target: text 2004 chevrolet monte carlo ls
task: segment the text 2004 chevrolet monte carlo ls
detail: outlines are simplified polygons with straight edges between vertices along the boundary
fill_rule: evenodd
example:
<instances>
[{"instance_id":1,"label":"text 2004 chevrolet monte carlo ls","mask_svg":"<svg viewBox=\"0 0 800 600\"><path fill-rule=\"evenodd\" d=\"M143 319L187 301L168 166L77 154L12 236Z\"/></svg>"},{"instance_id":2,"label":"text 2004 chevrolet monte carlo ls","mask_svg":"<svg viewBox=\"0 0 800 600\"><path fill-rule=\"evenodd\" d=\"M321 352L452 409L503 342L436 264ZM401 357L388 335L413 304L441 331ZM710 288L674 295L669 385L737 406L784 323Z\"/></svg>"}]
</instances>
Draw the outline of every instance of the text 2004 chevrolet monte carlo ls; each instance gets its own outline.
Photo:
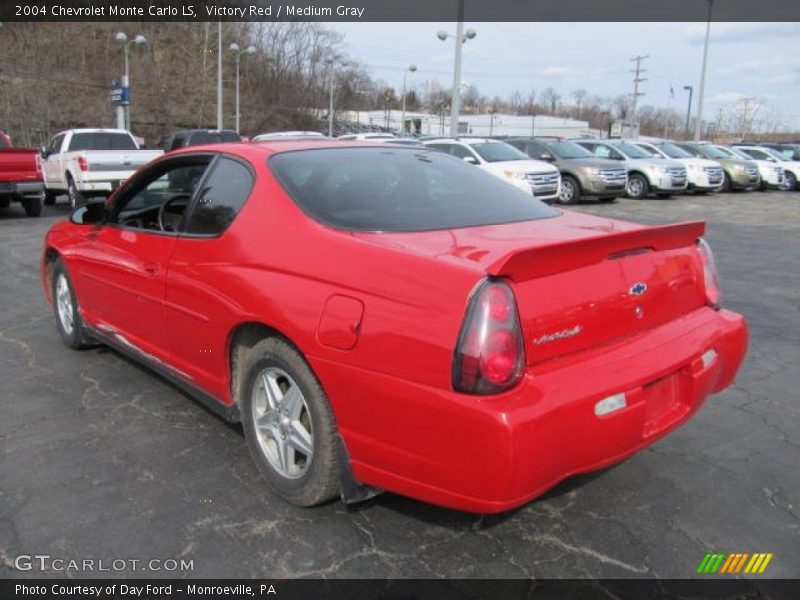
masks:
<instances>
[{"instance_id":1,"label":"text 2004 chevrolet monte carlo ls","mask_svg":"<svg viewBox=\"0 0 800 600\"><path fill-rule=\"evenodd\" d=\"M42 264L43 283L64 342L77 350L97 339L139 359L230 419L240 419L254 460L273 490L291 503L308 507L341 495L351 501L380 488L467 511L493 513L524 504L569 475L617 462L688 420L708 396L730 385L746 351L747 331L743 317L719 308L717 272L700 222L651 227L556 210L499 179L453 157L432 150L317 141L195 147L166 155L143 168L105 203L85 205L47 233Z\"/></svg>"}]
</instances>

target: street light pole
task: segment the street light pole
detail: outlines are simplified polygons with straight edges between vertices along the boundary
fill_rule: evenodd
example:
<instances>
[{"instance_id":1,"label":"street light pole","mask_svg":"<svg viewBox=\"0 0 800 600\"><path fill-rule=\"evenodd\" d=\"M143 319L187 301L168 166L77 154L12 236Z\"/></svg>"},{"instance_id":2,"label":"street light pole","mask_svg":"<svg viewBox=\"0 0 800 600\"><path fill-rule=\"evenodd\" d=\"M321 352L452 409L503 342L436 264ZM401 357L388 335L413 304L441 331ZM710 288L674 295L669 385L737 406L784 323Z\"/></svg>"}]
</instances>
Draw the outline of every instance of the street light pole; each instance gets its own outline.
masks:
<instances>
[{"instance_id":1,"label":"street light pole","mask_svg":"<svg viewBox=\"0 0 800 600\"><path fill-rule=\"evenodd\" d=\"M131 44L142 45L146 44L147 40L145 36L141 34L137 34L132 40L124 32L120 31L115 34L114 39L123 45L124 53L124 74L122 78L122 87L128 90L128 102L127 106L119 105L117 119L118 127L127 129L129 132L131 127L130 110L129 70L129 49Z\"/></svg>"},{"instance_id":2,"label":"street light pole","mask_svg":"<svg viewBox=\"0 0 800 600\"><path fill-rule=\"evenodd\" d=\"M255 46L249 45L243 52L237 43L233 43L229 46L229 50L234 53L235 57L235 130L238 134L240 131L240 58L242 53L247 54L252 54L256 52Z\"/></svg>"},{"instance_id":3,"label":"street light pole","mask_svg":"<svg viewBox=\"0 0 800 600\"><path fill-rule=\"evenodd\" d=\"M333 94L334 96L333 60L329 58L326 62L329 69L329 100L328 131L328 136L333 138L333 113L334 101Z\"/></svg>"},{"instance_id":4,"label":"street light pole","mask_svg":"<svg viewBox=\"0 0 800 600\"><path fill-rule=\"evenodd\" d=\"M222 23L221 20L218 24L218 49L217 82L217 129L222 130L224 126L223 121L223 106L222 63Z\"/></svg>"},{"instance_id":5,"label":"street light pole","mask_svg":"<svg viewBox=\"0 0 800 600\"><path fill-rule=\"evenodd\" d=\"M693 92L693 86L687 85L683 87L684 90L688 90L689 94L687 106L687 110L685 126L685 135L688 139L689 134L692 102Z\"/></svg>"},{"instance_id":6,"label":"street light pole","mask_svg":"<svg viewBox=\"0 0 800 600\"><path fill-rule=\"evenodd\" d=\"M458 121L460 105L461 70L462 56L462 45L469 39L474 39L477 33L472 29L463 30L464 6L464 0L459 0L456 35L454 36L444 31L438 31L437 36L440 40L444 41L449 37L454 37L455 41L455 51L454 72L451 105L451 112L450 135L454 137L458 135Z\"/></svg>"},{"instance_id":7,"label":"street light pole","mask_svg":"<svg viewBox=\"0 0 800 600\"><path fill-rule=\"evenodd\" d=\"M694 135L694 140L699 141L701 134L703 111L703 105L705 88L705 84L709 43L711 19L713 0L707 0L708 4L708 14L705 39L703 55L702 67L700 84L698 96L698 104Z\"/></svg>"},{"instance_id":8,"label":"street light pole","mask_svg":"<svg viewBox=\"0 0 800 600\"><path fill-rule=\"evenodd\" d=\"M404 136L406 132L405 120L406 118L406 77L408 72L415 72L417 69L416 65L412 64L404 71L403 80L403 90L402 109L401 132Z\"/></svg>"},{"instance_id":9,"label":"street light pole","mask_svg":"<svg viewBox=\"0 0 800 600\"><path fill-rule=\"evenodd\" d=\"M123 89L128 88L128 102L127 106L124 106L125 118L125 129L130 131L130 99L129 76L129 44L126 39L124 46L124 72L122 84Z\"/></svg>"}]
</instances>

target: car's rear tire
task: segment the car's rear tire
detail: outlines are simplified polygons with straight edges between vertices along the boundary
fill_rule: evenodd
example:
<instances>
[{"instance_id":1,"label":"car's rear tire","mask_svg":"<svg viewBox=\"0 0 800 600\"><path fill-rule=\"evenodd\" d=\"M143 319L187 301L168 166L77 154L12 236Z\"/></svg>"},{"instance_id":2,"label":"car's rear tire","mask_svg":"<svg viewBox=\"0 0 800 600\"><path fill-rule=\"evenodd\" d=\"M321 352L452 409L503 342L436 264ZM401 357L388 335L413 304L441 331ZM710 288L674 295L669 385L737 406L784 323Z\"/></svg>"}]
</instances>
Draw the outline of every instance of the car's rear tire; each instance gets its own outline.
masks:
<instances>
[{"instance_id":1,"label":"car's rear tire","mask_svg":"<svg viewBox=\"0 0 800 600\"><path fill-rule=\"evenodd\" d=\"M74 180L69 174L67 177L67 193L69 200L70 208L74 210L77 207L83 205L86 201L85 196L78 190Z\"/></svg>"},{"instance_id":2,"label":"car's rear tire","mask_svg":"<svg viewBox=\"0 0 800 600\"><path fill-rule=\"evenodd\" d=\"M581 189L577 180L570 176L563 176L561 184L561 188L558 199L560 203L569 205L579 203L581 199Z\"/></svg>"},{"instance_id":3,"label":"car's rear tire","mask_svg":"<svg viewBox=\"0 0 800 600\"><path fill-rule=\"evenodd\" d=\"M51 268L51 286L54 311L57 328L62 339L67 346L76 350L84 349L94 345L80 314L78 301L68 272L62 259L58 257Z\"/></svg>"},{"instance_id":4,"label":"car's rear tire","mask_svg":"<svg viewBox=\"0 0 800 600\"><path fill-rule=\"evenodd\" d=\"M626 183L626 193L630 198L639 199L646 197L649 192L649 183L645 177L637 173L629 174L627 185Z\"/></svg>"},{"instance_id":5,"label":"car's rear tire","mask_svg":"<svg viewBox=\"0 0 800 600\"><path fill-rule=\"evenodd\" d=\"M277 494L294 505L308 507L327 502L339 495L343 458L333 411L319 382L304 359L288 342L276 337L269 337L258 342L246 353L240 367L241 371L239 397L240 410L246 441L252 457L262 475Z\"/></svg>"},{"instance_id":6,"label":"car's rear tire","mask_svg":"<svg viewBox=\"0 0 800 600\"><path fill-rule=\"evenodd\" d=\"M39 217L42 210L42 206L43 198L39 196L32 198L26 198L22 200L23 207L25 212L26 216L31 217Z\"/></svg>"}]
</instances>

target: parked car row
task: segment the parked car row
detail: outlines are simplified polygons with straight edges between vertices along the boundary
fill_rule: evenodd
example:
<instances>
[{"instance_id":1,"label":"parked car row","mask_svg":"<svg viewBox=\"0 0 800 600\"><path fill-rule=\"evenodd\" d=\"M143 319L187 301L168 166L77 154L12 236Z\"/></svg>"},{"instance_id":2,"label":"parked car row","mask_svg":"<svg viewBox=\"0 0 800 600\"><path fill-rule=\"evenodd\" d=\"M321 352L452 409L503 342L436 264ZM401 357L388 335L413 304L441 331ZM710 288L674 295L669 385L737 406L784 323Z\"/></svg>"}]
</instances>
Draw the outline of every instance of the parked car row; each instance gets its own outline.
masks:
<instances>
[{"instance_id":1,"label":"parked car row","mask_svg":"<svg viewBox=\"0 0 800 600\"><path fill-rule=\"evenodd\" d=\"M640 199L652 194L663 197L690 191L697 194L739 190L798 190L800 183L800 144L742 142L728 146L704 142L656 140L651 141L589 138L568 140L540 137L416 137L400 138L385 130L341 134L336 140L386 143L433 148L464 160L545 201L572 204L585 200L612 201L621 196ZM28 216L39 216L42 204L53 204L58 195L66 194L72 208L95 196L106 196L142 166L163 153L197 145L248 141L233 130L199 129L177 131L162 138L158 149L149 150L141 148L142 140L122 129L82 128L60 132L40 151L29 148L11 148L11 140L0 131L0 207L8 206L13 201L21 202ZM330 139L318 131L276 131L256 135L250 141L254 143L308 139Z\"/></svg>"}]
</instances>

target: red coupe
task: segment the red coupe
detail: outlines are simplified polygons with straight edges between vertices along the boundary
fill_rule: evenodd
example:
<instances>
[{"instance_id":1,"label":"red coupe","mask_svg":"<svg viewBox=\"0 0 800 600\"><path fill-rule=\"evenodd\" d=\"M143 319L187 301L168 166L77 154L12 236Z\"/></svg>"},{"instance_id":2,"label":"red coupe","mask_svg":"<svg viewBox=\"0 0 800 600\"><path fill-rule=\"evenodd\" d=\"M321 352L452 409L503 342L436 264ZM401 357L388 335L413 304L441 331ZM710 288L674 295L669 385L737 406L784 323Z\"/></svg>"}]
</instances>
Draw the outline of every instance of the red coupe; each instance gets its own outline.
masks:
<instances>
[{"instance_id":1,"label":"red coupe","mask_svg":"<svg viewBox=\"0 0 800 600\"><path fill-rule=\"evenodd\" d=\"M747 330L743 317L721 308L717 273L701 222L651 227L557 210L488 173L438 151L411 147L308 140L192 147L163 156L140 170L104 203L85 204L47 233L41 267L42 281L64 343L77 350L99 341L138 359L227 418L241 421L252 457L273 490L291 503L308 507L340 495L349 502L383 489L467 511L492 513L523 505L566 477L618 462L686 422L710 395L730 385L747 349Z\"/></svg>"}]
</instances>

